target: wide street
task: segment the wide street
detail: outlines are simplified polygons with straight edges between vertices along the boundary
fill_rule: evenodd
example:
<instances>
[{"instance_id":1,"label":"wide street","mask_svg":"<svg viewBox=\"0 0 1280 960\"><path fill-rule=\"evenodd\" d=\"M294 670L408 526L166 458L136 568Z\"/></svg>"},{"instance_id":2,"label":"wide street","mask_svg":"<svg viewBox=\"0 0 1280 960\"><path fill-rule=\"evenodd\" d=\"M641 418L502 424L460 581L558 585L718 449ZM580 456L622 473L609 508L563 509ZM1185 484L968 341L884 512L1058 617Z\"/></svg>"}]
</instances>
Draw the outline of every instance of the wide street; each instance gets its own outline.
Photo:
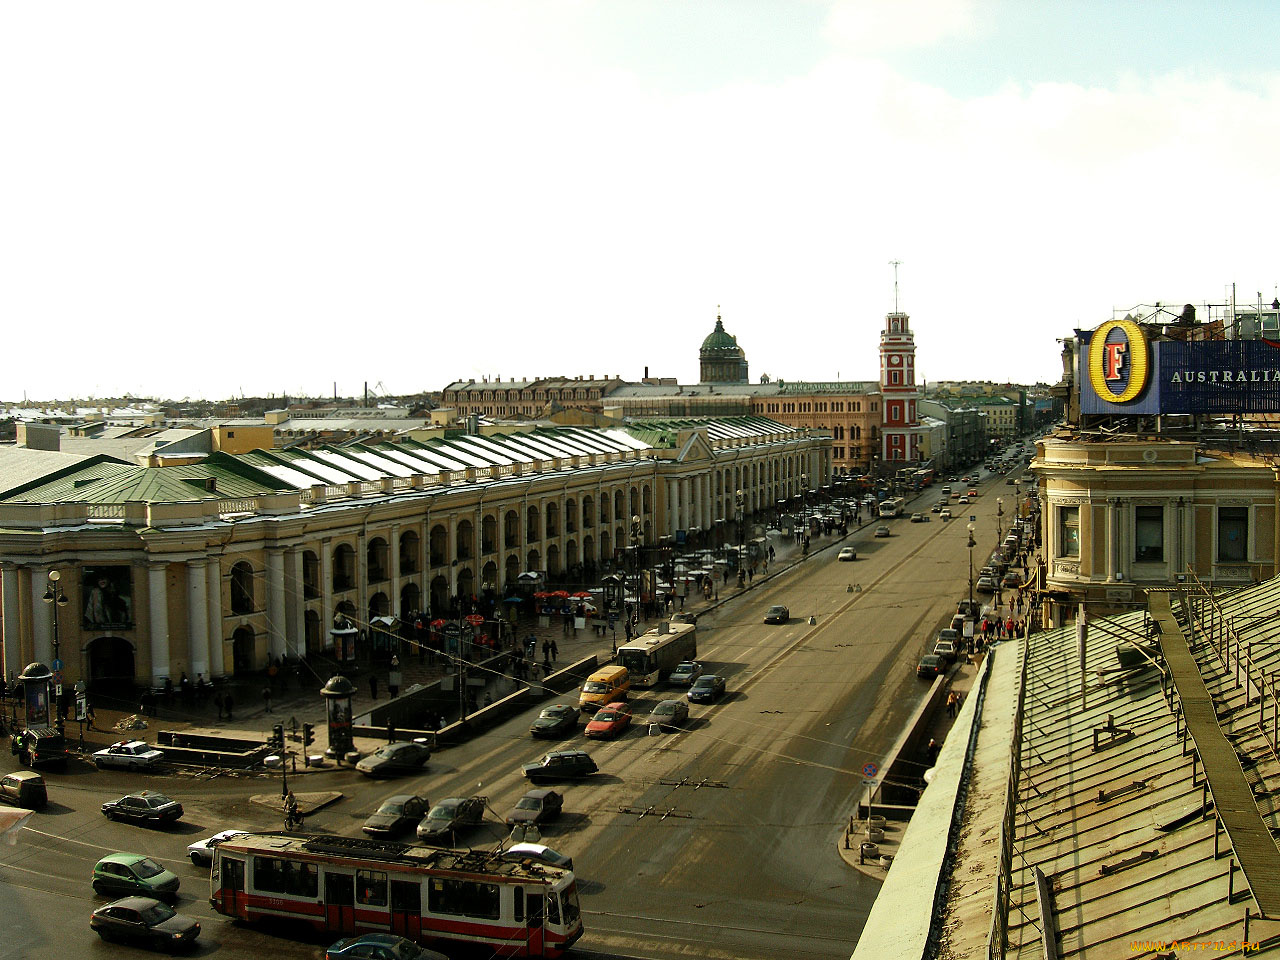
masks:
<instances>
[{"instance_id":1,"label":"wide street","mask_svg":"<svg viewBox=\"0 0 1280 960\"><path fill-rule=\"evenodd\" d=\"M573 955L588 957L844 958L850 955L880 884L846 864L837 847L861 789L863 763L882 760L925 689L913 667L967 590L966 520L977 516L976 567L996 545L996 497L1006 493L1002 477L987 476L979 499L948 522L887 521L893 536L873 539L874 522L845 540L822 539L809 559L706 614L698 623L700 661L728 678L728 694L719 704L693 705L686 730L656 735L640 722L615 741L587 742L579 730L562 745L589 750L601 772L582 784L564 785L566 816L544 832L544 842L574 857L586 930ZM185 860L185 845L225 827L279 829L278 817L248 797L279 790L278 776L216 777L180 772L147 779L76 764L48 775L51 803L10 846L0 846L0 908L8 919L0 956L148 956L147 952L99 942L86 923L91 908L105 901L89 890L89 871L100 856L118 850L150 854L183 878L178 910L201 920L197 957L321 957L327 937L293 940L294 932L233 926L208 908L208 877ZM359 836L361 822L386 796L413 791L430 798L484 794L491 810L487 824L459 838L460 844L492 848L507 834L497 821L527 788L518 765L562 744L528 736L532 710L459 746L439 750L422 777L371 782L346 769L308 777L305 789L341 790L343 799L308 818L307 830ZM98 805L145 784L183 802L186 816L169 830L151 830L105 821ZM631 697L637 719L674 691L665 685ZM763 613L774 602L791 608L787 625L764 625ZM927 512L945 478L921 495L911 508ZM859 560L837 562L837 546L854 542Z\"/></svg>"}]
</instances>

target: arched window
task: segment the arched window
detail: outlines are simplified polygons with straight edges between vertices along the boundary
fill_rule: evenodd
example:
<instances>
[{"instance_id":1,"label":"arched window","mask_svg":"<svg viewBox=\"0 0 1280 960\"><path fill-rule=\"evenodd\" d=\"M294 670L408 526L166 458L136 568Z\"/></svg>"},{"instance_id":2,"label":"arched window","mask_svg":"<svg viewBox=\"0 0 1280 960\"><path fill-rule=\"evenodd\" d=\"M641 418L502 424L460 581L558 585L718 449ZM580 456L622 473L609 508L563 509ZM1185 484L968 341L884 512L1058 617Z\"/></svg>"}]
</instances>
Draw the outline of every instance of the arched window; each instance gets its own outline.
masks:
<instances>
[{"instance_id":1,"label":"arched window","mask_svg":"<svg viewBox=\"0 0 1280 960\"><path fill-rule=\"evenodd\" d=\"M252 567L248 562L242 561L235 564L231 569L230 588L231 609L233 614L248 614L254 612L254 575Z\"/></svg>"}]
</instances>

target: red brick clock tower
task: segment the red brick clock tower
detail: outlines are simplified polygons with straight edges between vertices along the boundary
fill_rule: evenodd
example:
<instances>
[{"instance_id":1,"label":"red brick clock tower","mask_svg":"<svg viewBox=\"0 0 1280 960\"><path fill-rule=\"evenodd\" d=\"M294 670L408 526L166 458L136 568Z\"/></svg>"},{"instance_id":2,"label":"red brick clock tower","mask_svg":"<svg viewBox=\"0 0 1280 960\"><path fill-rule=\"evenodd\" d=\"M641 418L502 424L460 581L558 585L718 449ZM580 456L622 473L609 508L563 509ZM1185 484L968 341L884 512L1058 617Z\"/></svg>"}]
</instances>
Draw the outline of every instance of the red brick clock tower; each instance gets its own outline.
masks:
<instances>
[{"instance_id":1,"label":"red brick clock tower","mask_svg":"<svg viewBox=\"0 0 1280 960\"><path fill-rule=\"evenodd\" d=\"M920 460L920 425L917 412L917 403L921 395L916 378L914 337L910 330L908 314L896 310L886 315L885 327L880 336L880 386L882 409L882 423L880 457L887 471L903 467Z\"/></svg>"}]
</instances>

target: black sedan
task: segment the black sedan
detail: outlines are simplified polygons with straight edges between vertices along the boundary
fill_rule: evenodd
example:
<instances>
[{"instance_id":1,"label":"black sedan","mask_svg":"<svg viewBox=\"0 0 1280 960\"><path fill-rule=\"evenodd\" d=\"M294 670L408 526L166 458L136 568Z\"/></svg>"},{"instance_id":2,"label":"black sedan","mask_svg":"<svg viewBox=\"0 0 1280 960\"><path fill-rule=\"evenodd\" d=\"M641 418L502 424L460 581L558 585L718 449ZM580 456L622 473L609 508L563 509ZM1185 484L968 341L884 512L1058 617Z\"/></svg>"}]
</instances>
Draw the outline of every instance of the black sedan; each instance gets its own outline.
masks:
<instances>
[{"instance_id":1,"label":"black sedan","mask_svg":"<svg viewBox=\"0 0 1280 960\"><path fill-rule=\"evenodd\" d=\"M576 730L579 712L575 706L566 704L553 704L544 708L530 726L530 733L536 738L561 738Z\"/></svg>"},{"instance_id":2,"label":"black sedan","mask_svg":"<svg viewBox=\"0 0 1280 960\"><path fill-rule=\"evenodd\" d=\"M193 946L200 932L200 925L194 919L177 914L173 909L157 900L144 897L127 897L98 908L90 916L90 926L104 940L144 943L170 950Z\"/></svg>"},{"instance_id":3,"label":"black sedan","mask_svg":"<svg viewBox=\"0 0 1280 960\"><path fill-rule=\"evenodd\" d=\"M768 610L764 618L764 623L769 624L786 624L790 618L789 609L783 605L773 605Z\"/></svg>"},{"instance_id":4,"label":"black sedan","mask_svg":"<svg viewBox=\"0 0 1280 960\"><path fill-rule=\"evenodd\" d=\"M922 657L917 666L916 673L919 678L931 679L943 675L946 671L947 666L942 656L934 654L930 654Z\"/></svg>"},{"instance_id":5,"label":"black sedan","mask_svg":"<svg viewBox=\"0 0 1280 960\"><path fill-rule=\"evenodd\" d=\"M356 768L359 772L371 777L421 772L431 755L429 745L416 741L407 741L386 744L358 762Z\"/></svg>"},{"instance_id":6,"label":"black sedan","mask_svg":"<svg viewBox=\"0 0 1280 960\"><path fill-rule=\"evenodd\" d=\"M456 842L457 834L464 829L478 825L483 821L487 798L479 796L464 798L447 798L435 804L417 826L416 835L419 840L435 844Z\"/></svg>"},{"instance_id":7,"label":"black sedan","mask_svg":"<svg viewBox=\"0 0 1280 960\"><path fill-rule=\"evenodd\" d=\"M144 790L138 793L127 795L116 800L102 804L101 811L108 819L161 825L173 822L182 817L184 811L182 805L162 794Z\"/></svg>"},{"instance_id":8,"label":"black sedan","mask_svg":"<svg viewBox=\"0 0 1280 960\"><path fill-rule=\"evenodd\" d=\"M719 675L704 674L696 680L687 693L688 701L703 703L711 702L722 696L726 689L726 681L724 677Z\"/></svg>"},{"instance_id":9,"label":"black sedan","mask_svg":"<svg viewBox=\"0 0 1280 960\"><path fill-rule=\"evenodd\" d=\"M505 816L507 825L526 824L542 824L555 819L561 814L563 806L563 796L555 790L547 788L538 788L527 792Z\"/></svg>"},{"instance_id":10,"label":"black sedan","mask_svg":"<svg viewBox=\"0 0 1280 960\"><path fill-rule=\"evenodd\" d=\"M371 836L382 838L391 838L414 828L426 813L430 805L426 798L410 795L396 795L385 800L375 813L368 817L362 827L363 832Z\"/></svg>"},{"instance_id":11,"label":"black sedan","mask_svg":"<svg viewBox=\"0 0 1280 960\"><path fill-rule=\"evenodd\" d=\"M583 751L554 751L545 755L537 761L522 765L522 774L532 782L537 783L579 778L596 772L598 768L591 756Z\"/></svg>"}]
</instances>

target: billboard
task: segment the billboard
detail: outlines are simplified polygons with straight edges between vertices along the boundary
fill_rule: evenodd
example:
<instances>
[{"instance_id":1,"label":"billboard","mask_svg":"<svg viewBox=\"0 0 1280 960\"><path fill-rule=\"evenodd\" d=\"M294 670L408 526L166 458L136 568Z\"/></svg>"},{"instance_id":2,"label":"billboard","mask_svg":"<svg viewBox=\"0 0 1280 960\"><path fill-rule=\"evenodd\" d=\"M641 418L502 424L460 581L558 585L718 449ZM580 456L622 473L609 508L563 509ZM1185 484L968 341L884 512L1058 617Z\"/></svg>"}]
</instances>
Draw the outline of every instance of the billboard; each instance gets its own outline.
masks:
<instances>
[{"instance_id":1,"label":"billboard","mask_svg":"<svg viewBox=\"0 0 1280 960\"><path fill-rule=\"evenodd\" d=\"M1080 334L1081 358L1086 360L1086 373L1080 379L1080 407L1082 414L1227 414L1280 412L1280 341L1263 340L1150 341L1143 329L1128 318L1103 324L1094 331Z\"/></svg>"},{"instance_id":2,"label":"billboard","mask_svg":"<svg viewBox=\"0 0 1280 960\"><path fill-rule=\"evenodd\" d=\"M83 628L89 630L129 629L133 627L132 584L132 568L127 565L83 567L81 571L81 594L84 599Z\"/></svg>"}]
</instances>

